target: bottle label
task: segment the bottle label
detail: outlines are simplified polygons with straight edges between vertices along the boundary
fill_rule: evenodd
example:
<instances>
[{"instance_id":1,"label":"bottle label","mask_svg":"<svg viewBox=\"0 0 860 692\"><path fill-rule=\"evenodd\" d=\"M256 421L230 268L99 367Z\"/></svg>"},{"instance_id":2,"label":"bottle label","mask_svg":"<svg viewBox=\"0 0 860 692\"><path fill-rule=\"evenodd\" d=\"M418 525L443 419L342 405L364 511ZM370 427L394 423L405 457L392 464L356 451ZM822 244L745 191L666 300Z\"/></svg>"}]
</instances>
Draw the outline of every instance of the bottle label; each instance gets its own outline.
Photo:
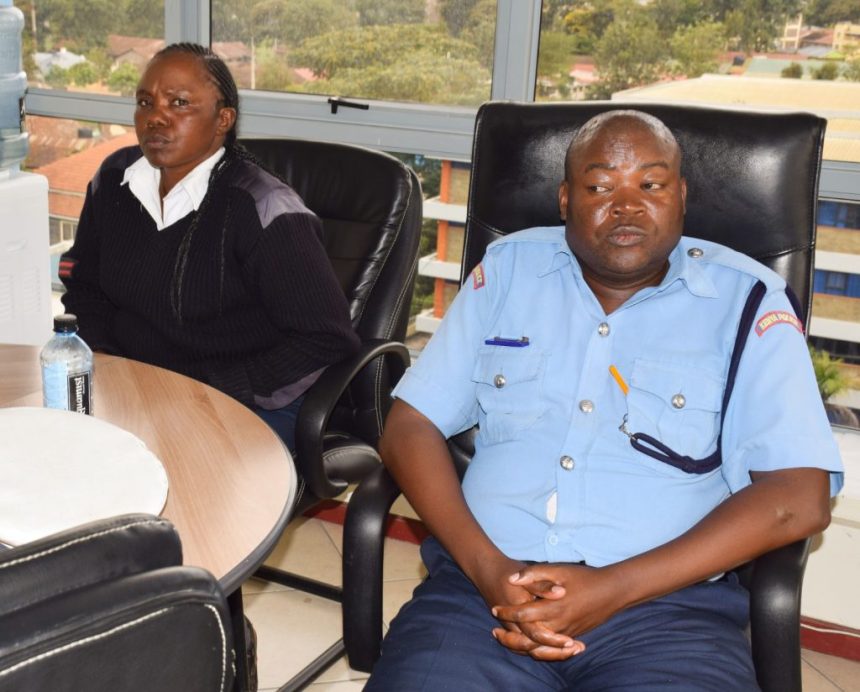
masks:
<instances>
[{"instance_id":1,"label":"bottle label","mask_svg":"<svg viewBox=\"0 0 860 692\"><path fill-rule=\"evenodd\" d=\"M91 376L89 372L82 372L68 375L68 410L86 414L92 414L91 395Z\"/></svg>"},{"instance_id":2,"label":"bottle label","mask_svg":"<svg viewBox=\"0 0 860 692\"><path fill-rule=\"evenodd\" d=\"M90 371L69 373L64 362L54 362L46 365L43 369L43 391L45 407L79 412L92 415L92 386L91 375Z\"/></svg>"}]
</instances>

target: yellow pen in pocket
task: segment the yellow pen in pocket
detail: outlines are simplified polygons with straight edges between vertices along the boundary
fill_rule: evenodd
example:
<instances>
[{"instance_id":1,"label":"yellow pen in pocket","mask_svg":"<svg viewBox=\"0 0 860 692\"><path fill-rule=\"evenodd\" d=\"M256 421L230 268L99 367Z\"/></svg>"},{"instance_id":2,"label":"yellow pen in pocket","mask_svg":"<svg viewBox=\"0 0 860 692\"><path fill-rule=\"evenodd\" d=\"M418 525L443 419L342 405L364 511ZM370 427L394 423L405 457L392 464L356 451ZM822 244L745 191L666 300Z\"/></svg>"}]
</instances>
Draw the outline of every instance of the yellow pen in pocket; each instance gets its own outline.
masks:
<instances>
[{"instance_id":1,"label":"yellow pen in pocket","mask_svg":"<svg viewBox=\"0 0 860 692\"><path fill-rule=\"evenodd\" d=\"M609 365L609 371L612 376L615 380L625 396L628 395L629 387L623 378L620 373L614 365Z\"/></svg>"}]
</instances>

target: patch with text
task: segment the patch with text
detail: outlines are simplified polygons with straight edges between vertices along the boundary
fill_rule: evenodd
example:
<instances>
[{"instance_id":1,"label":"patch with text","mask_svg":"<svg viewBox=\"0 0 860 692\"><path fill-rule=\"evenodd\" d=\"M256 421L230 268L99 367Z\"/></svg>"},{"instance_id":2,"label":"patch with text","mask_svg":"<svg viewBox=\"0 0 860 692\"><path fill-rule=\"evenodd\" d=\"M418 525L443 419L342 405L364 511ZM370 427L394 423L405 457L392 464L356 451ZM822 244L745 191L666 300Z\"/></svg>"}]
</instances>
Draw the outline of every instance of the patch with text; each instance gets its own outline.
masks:
<instances>
[{"instance_id":1,"label":"patch with text","mask_svg":"<svg viewBox=\"0 0 860 692\"><path fill-rule=\"evenodd\" d=\"M756 334L760 337L769 329L774 325L782 323L791 325L803 335L803 328L799 319L792 313L785 311L770 311L757 320L755 328Z\"/></svg>"}]
</instances>

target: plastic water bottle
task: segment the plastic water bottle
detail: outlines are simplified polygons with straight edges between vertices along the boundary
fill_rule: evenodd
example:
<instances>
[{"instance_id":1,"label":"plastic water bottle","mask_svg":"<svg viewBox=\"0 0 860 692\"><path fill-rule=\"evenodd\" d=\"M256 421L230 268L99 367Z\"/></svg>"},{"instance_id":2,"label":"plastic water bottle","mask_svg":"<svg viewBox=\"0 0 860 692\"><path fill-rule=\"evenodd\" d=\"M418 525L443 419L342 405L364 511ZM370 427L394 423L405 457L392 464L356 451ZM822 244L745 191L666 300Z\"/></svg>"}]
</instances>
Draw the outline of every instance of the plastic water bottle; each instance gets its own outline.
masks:
<instances>
[{"instance_id":1,"label":"plastic water bottle","mask_svg":"<svg viewBox=\"0 0 860 692\"><path fill-rule=\"evenodd\" d=\"M77 334L78 329L77 316L70 314L54 316L54 335L43 348L40 355L43 386L43 402L45 407L73 411L93 415L93 352Z\"/></svg>"},{"instance_id":2,"label":"plastic water bottle","mask_svg":"<svg viewBox=\"0 0 860 692\"><path fill-rule=\"evenodd\" d=\"M21 11L12 5L12 0L0 0L0 172L7 177L14 166L16 171L20 163L26 158L28 146L28 135L24 129L24 98L27 86L26 73L22 70L21 51L21 36L24 23L24 17Z\"/></svg>"}]
</instances>

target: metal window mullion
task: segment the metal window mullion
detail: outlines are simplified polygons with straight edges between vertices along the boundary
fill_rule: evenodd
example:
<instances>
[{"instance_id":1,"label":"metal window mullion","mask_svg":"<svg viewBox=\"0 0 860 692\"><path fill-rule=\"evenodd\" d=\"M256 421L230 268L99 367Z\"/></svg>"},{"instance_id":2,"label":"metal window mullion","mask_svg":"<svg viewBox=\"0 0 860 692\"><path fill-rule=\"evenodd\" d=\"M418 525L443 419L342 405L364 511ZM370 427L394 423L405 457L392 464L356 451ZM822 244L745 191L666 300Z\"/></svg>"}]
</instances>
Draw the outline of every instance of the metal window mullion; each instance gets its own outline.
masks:
<instances>
[{"instance_id":1,"label":"metal window mullion","mask_svg":"<svg viewBox=\"0 0 860 692\"><path fill-rule=\"evenodd\" d=\"M165 40L168 44L178 42L193 42L209 46L211 37L210 6L210 0L164 0L165 28Z\"/></svg>"},{"instance_id":2,"label":"metal window mullion","mask_svg":"<svg viewBox=\"0 0 860 692\"><path fill-rule=\"evenodd\" d=\"M27 113L37 115L69 119L128 125L133 123L133 100L129 98L110 96L85 92L64 91L38 88L30 88L25 99Z\"/></svg>"},{"instance_id":3,"label":"metal window mullion","mask_svg":"<svg viewBox=\"0 0 860 692\"><path fill-rule=\"evenodd\" d=\"M363 101L371 106L366 110L341 108L333 115L326 96L301 95L281 93L264 93L242 90L240 136L280 136L350 143L382 150L415 153L442 158L467 159L470 155L475 109L459 107L454 108L378 101Z\"/></svg>"},{"instance_id":4,"label":"metal window mullion","mask_svg":"<svg viewBox=\"0 0 860 692\"><path fill-rule=\"evenodd\" d=\"M533 101L535 92L541 15L541 0L497 0L497 10L492 87L491 97L495 100Z\"/></svg>"}]
</instances>

